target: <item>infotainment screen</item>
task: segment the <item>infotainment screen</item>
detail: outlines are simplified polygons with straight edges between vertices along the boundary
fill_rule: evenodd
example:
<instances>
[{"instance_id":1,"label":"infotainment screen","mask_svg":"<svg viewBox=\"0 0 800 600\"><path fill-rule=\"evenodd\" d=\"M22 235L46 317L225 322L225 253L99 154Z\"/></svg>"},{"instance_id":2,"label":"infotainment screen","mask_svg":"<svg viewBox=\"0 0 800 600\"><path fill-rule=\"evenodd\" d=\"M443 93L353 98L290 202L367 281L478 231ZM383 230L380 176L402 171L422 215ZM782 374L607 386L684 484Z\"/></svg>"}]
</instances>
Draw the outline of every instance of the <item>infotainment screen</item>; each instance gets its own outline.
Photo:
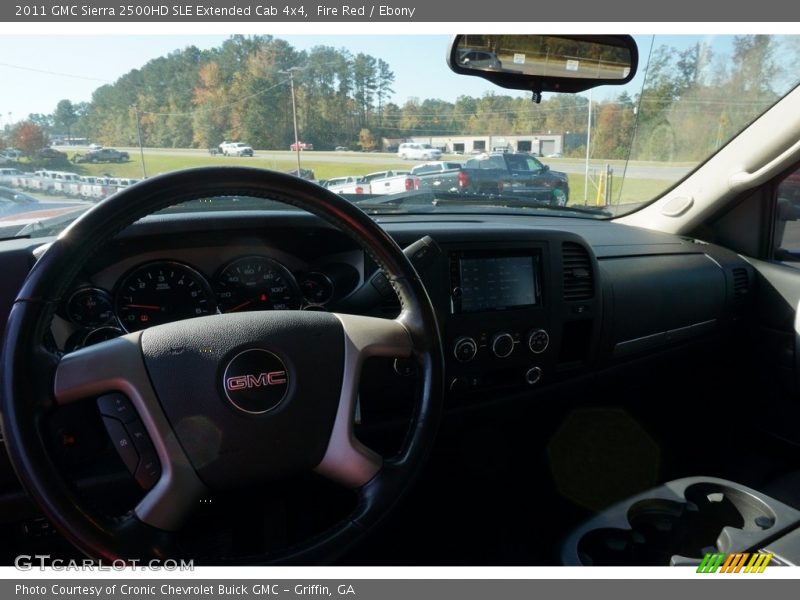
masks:
<instances>
[{"instance_id":1,"label":"infotainment screen","mask_svg":"<svg viewBox=\"0 0 800 600\"><path fill-rule=\"evenodd\" d=\"M534 306L540 303L540 254L536 252L516 252L468 254L462 252L451 257L451 276L453 280L452 309L453 313L466 313L503 310Z\"/></svg>"}]
</instances>

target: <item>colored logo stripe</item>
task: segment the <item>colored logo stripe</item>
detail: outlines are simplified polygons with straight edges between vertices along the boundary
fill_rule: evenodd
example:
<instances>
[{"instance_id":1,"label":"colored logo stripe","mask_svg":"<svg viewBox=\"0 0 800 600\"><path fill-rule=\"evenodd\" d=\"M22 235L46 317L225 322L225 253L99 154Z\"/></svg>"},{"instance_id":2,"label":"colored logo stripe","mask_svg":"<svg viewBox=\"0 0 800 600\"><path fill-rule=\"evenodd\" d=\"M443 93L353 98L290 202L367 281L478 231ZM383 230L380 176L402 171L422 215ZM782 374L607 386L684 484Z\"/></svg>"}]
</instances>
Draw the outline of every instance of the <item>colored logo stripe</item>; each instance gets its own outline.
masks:
<instances>
[{"instance_id":1,"label":"colored logo stripe","mask_svg":"<svg viewBox=\"0 0 800 600\"><path fill-rule=\"evenodd\" d=\"M718 553L708 553L704 557L697 569L697 573L715 573L719 570L720 573L738 573L742 571L745 573L763 573L767 566L773 558L773 554L755 553L734 553L730 554Z\"/></svg>"}]
</instances>

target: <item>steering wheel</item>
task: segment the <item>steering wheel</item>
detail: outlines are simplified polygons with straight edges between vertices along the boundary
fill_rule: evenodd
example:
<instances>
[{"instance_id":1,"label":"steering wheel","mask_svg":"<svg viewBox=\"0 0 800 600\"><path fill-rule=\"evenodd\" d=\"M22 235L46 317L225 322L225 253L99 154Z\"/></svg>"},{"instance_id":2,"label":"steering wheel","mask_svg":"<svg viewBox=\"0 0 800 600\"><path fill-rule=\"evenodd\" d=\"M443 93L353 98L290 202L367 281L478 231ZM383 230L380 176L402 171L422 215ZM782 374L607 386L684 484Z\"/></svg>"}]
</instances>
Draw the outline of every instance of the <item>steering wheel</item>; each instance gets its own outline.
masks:
<instances>
[{"instance_id":1,"label":"steering wheel","mask_svg":"<svg viewBox=\"0 0 800 600\"><path fill-rule=\"evenodd\" d=\"M402 496L432 447L441 412L443 392L443 359L439 331L433 306L411 263L388 234L352 203L312 183L288 175L252 168L211 167L176 172L148 179L118 193L89 210L64 231L33 267L16 299L7 324L2 357L2 407L6 445L18 477L44 513L70 542L89 556L109 561L185 557L175 535L198 502L207 493L311 470L357 492L357 504L351 514L316 537L281 552L246 558L249 562L318 564L331 561L376 525ZM188 200L220 196L249 196L281 202L311 212L349 235L379 264L401 300L401 314L394 320L310 311L268 311L207 316L156 326L61 356L49 341L52 318L68 287L86 261L125 227L156 211ZM154 482L138 504L123 516L102 515L72 490L49 456L44 429L47 412L68 403L98 399L120 412L119 421L154 454L144 475ZM417 365L418 379L413 416L400 452L385 458L360 443L354 435L354 414L362 361L373 356L408 357Z\"/></svg>"}]
</instances>

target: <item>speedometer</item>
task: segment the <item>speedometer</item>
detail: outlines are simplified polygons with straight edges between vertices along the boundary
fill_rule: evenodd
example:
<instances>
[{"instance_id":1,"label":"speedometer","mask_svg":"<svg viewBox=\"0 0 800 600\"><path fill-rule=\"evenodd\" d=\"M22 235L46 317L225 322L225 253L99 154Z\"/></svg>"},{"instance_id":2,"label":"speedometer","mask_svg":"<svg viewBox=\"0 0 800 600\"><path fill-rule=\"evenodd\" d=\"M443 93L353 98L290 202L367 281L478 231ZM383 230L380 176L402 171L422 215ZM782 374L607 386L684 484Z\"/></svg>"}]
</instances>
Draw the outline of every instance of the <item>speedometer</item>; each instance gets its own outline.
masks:
<instances>
[{"instance_id":1,"label":"speedometer","mask_svg":"<svg viewBox=\"0 0 800 600\"><path fill-rule=\"evenodd\" d=\"M216 302L208 283L200 273L188 266L180 263L163 261L144 264L137 267L123 278L118 285L115 298L115 310L117 318L124 329L129 332L136 331L152 326L179 320L216 313Z\"/></svg>"},{"instance_id":2,"label":"speedometer","mask_svg":"<svg viewBox=\"0 0 800 600\"><path fill-rule=\"evenodd\" d=\"M222 313L245 311L299 309L301 304L301 295L293 275L281 264L271 259L260 256L251 256L238 259L228 264L216 277L214 287Z\"/></svg>"}]
</instances>

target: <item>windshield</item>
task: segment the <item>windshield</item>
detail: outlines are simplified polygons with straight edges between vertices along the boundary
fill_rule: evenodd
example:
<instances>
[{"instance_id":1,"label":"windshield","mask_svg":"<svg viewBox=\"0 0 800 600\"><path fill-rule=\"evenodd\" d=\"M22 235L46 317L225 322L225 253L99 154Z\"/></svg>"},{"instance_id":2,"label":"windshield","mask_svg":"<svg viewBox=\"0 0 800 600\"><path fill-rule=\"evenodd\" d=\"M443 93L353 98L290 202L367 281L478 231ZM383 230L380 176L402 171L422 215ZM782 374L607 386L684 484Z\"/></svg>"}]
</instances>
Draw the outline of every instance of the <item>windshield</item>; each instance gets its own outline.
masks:
<instances>
[{"instance_id":1,"label":"windshield","mask_svg":"<svg viewBox=\"0 0 800 600\"><path fill-rule=\"evenodd\" d=\"M498 88L483 79L453 74L443 59L451 37L434 35L356 36L60 36L17 35L0 38L3 103L0 115L0 184L5 190L0 208L0 238L54 235L94 204L144 178L179 169L211 165L243 165L292 173L346 197L371 214L444 212L544 214L582 218L611 218L639 209L674 186L796 85L800 37L769 35L693 36L636 36L640 57L638 75L625 86L605 86L580 94L546 94L538 105L528 94ZM239 209L236 202L192 204L192 210Z\"/></svg>"}]
</instances>

